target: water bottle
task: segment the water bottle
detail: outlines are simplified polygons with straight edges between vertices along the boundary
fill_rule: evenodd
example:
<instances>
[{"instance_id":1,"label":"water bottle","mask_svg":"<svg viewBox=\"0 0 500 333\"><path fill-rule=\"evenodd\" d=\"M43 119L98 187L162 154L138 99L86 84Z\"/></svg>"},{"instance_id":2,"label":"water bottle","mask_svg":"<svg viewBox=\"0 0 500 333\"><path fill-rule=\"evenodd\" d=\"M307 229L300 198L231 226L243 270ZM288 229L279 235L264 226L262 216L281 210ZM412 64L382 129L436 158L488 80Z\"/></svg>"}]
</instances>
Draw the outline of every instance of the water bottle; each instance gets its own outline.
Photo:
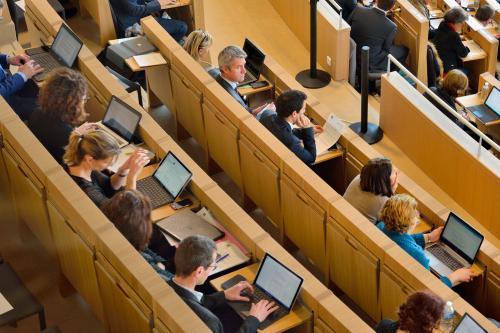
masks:
<instances>
[{"instance_id":1,"label":"water bottle","mask_svg":"<svg viewBox=\"0 0 500 333\"><path fill-rule=\"evenodd\" d=\"M453 304L451 301L447 301L444 309L442 319L440 325L440 330L445 333L451 332L453 328L453 321L455 313L454 311Z\"/></svg>"},{"instance_id":2,"label":"water bottle","mask_svg":"<svg viewBox=\"0 0 500 333\"><path fill-rule=\"evenodd\" d=\"M483 101L487 98L490 86L491 85L487 82L485 82L481 90L480 96Z\"/></svg>"}]
</instances>

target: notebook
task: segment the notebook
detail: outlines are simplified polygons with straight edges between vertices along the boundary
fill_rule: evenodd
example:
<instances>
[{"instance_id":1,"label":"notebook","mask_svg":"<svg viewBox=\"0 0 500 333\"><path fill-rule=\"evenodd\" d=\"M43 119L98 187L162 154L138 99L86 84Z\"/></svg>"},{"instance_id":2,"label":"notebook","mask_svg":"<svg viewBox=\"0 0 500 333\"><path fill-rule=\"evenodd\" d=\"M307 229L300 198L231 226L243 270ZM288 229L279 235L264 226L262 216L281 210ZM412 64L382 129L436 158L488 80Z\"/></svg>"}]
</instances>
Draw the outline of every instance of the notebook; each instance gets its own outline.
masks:
<instances>
[{"instance_id":1,"label":"notebook","mask_svg":"<svg viewBox=\"0 0 500 333\"><path fill-rule=\"evenodd\" d=\"M464 313L459 323L453 331L453 333L488 333L485 329L480 326L468 313Z\"/></svg>"},{"instance_id":2,"label":"notebook","mask_svg":"<svg viewBox=\"0 0 500 333\"><path fill-rule=\"evenodd\" d=\"M243 44L243 49L247 55L245 66L246 71L244 80L237 85L240 86L248 84L256 81L259 79L261 71L265 58L265 54L252 43L249 39L245 39L244 46Z\"/></svg>"},{"instance_id":3,"label":"notebook","mask_svg":"<svg viewBox=\"0 0 500 333\"><path fill-rule=\"evenodd\" d=\"M495 120L500 119L500 91L497 87L493 87L487 97L483 104L472 106L467 108L473 115L483 123L487 123Z\"/></svg>"},{"instance_id":4,"label":"notebook","mask_svg":"<svg viewBox=\"0 0 500 333\"><path fill-rule=\"evenodd\" d=\"M176 240L181 241L189 236L200 235L205 236L215 241L225 236L223 232L208 222L200 216L188 209L184 210L180 211L173 215L163 219L156 223L162 231L175 238Z\"/></svg>"}]
</instances>

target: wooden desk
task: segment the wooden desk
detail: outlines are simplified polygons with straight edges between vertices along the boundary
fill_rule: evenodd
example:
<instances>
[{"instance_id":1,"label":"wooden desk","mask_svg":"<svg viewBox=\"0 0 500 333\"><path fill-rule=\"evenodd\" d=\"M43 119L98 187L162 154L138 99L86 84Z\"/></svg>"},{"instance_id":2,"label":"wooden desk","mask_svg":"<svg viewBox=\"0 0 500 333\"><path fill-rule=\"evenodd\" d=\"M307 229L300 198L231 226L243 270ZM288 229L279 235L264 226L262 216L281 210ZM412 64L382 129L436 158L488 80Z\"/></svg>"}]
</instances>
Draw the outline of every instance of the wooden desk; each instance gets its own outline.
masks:
<instances>
[{"instance_id":1,"label":"wooden desk","mask_svg":"<svg viewBox=\"0 0 500 333\"><path fill-rule=\"evenodd\" d=\"M191 1L189 0L176 0L175 3L167 5L161 6L161 9L168 9L180 7L184 6L191 5Z\"/></svg>"},{"instance_id":2,"label":"wooden desk","mask_svg":"<svg viewBox=\"0 0 500 333\"><path fill-rule=\"evenodd\" d=\"M132 72L139 72L144 71L147 67L151 67L149 66L145 66L141 67L133 57L131 57L127 59L126 58L125 62ZM118 39L109 40L108 43L110 45L114 45L119 44L124 42L142 37L143 36L136 36L134 37L130 37ZM162 57L160 53L158 52L152 52L147 54L156 54L161 57ZM160 64L155 63L150 65L153 66L158 65L162 65ZM166 60L165 63L163 64L166 64Z\"/></svg>"},{"instance_id":3,"label":"wooden desk","mask_svg":"<svg viewBox=\"0 0 500 333\"><path fill-rule=\"evenodd\" d=\"M250 84L238 87L237 90L240 95L244 96L248 96L259 93L267 91L274 89L274 88L273 84L269 81L268 81L262 74L257 82L264 81L268 83L266 86L258 88L251 88Z\"/></svg>"},{"instance_id":4,"label":"wooden desk","mask_svg":"<svg viewBox=\"0 0 500 333\"><path fill-rule=\"evenodd\" d=\"M328 151L324 153L317 156L315 162L314 161L313 165L319 164L321 163L335 158L342 157L344 153L342 150L338 149L330 151Z\"/></svg>"},{"instance_id":5,"label":"wooden desk","mask_svg":"<svg viewBox=\"0 0 500 333\"><path fill-rule=\"evenodd\" d=\"M258 331L267 333L274 332L283 332L298 326L312 319L312 314L303 304L296 302L292 311L281 319L271 325L264 330L260 330ZM219 291L222 291L221 284L238 274L244 276L250 283L254 280L259 264L256 263L225 275L210 281L211 285Z\"/></svg>"},{"instance_id":6,"label":"wooden desk","mask_svg":"<svg viewBox=\"0 0 500 333\"><path fill-rule=\"evenodd\" d=\"M483 104L484 102L479 93L476 93L476 94L464 96L457 98L456 101L459 104L464 107L469 117L469 119L479 125L489 126L494 125L500 124L500 119L495 120L487 123L482 123L479 119L475 117L473 113L466 108L470 107Z\"/></svg>"},{"instance_id":7,"label":"wooden desk","mask_svg":"<svg viewBox=\"0 0 500 333\"><path fill-rule=\"evenodd\" d=\"M462 58L463 62L473 61L476 60L485 59L487 56L486 52L473 40L467 40L462 43L470 49L470 50L469 54L464 58Z\"/></svg>"}]
</instances>

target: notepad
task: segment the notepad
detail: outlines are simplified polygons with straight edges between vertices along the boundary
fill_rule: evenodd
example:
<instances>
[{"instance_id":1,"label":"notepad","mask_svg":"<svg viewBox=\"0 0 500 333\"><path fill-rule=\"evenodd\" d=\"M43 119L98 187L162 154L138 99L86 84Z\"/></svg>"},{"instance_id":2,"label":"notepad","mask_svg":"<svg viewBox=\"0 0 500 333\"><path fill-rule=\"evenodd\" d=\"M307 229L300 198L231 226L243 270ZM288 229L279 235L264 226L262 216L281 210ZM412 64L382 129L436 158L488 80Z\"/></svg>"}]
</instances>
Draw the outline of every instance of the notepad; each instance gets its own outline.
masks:
<instances>
[{"instance_id":1,"label":"notepad","mask_svg":"<svg viewBox=\"0 0 500 333\"><path fill-rule=\"evenodd\" d=\"M315 137L316 149L317 156L326 153L339 139L341 135L345 128L345 126L341 120L332 113L328 117L326 122L323 127L323 132Z\"/></svg>"},{"instance_id":2,"label":"notepad","mask_svg":"<svg viewBox=\"0 0 500 333\"><path fill-rule=\"evenodd\" d=\"M0 315L1 315L9 311L13 310L13 308L12 306L4 296L0 292Z\"/></svg>"},{"instance_id":3,"label":"notepad","mask_svg":"<svg viewBox=\"0 0 500 333\"><path fill-rule=\"evenodd\" d=\"M148 54L133 56L133 58L139 67L144 67L160 65L166 64L167 62L159 52L153 52Z\"/></svg>"}]
</instances>

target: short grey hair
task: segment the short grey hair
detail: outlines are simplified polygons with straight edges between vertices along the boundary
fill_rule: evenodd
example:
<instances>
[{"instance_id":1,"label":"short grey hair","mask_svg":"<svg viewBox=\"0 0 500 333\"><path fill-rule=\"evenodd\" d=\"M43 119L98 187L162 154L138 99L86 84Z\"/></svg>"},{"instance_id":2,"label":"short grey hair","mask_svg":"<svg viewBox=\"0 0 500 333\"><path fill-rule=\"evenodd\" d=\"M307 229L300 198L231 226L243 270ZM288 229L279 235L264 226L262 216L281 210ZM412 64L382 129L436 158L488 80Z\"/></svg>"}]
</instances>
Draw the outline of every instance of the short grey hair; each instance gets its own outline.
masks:
<instances>
[{"instance_id":1,"label":"short grey hair","mask_svg":"<svg viewBox=\"0 0 500 333\"><path fill-rule=\"evenodd\" d=\"M456 6L447 11L444 16L444 20L445 22L455 24L462 23L468 20L469 14L462 8L458 6Z\"/></svg>"},{"instance_id":2,"label":"short grey hair","mask_svg":"<svg viewBox=\"0 0 500 333\"><path fill-rule=\"evenodd\" d=\"M246 58L247 56L246 52L239 47L234 45L231 45L226 47L220 52L218 56L218 60L219 68L221 69L225 67L226 68L230 68L231 66L232 61L236 58Z\"/></svg>"},{"instance_id":3,"label":"short grey hair","mask_svg":"<svg viewBox=\"0 0 500 333\"><path fill-rule=\"evenodd\" d=\"M213 262L213 254L216 249L216 245L214 241L206 236L197 235L195 236L190 236L182 240L177 249L174 258L176 269L176 275L183 277L186 277L190 275L199 267L208 268Z\"/></svg>"}]
</instances>

